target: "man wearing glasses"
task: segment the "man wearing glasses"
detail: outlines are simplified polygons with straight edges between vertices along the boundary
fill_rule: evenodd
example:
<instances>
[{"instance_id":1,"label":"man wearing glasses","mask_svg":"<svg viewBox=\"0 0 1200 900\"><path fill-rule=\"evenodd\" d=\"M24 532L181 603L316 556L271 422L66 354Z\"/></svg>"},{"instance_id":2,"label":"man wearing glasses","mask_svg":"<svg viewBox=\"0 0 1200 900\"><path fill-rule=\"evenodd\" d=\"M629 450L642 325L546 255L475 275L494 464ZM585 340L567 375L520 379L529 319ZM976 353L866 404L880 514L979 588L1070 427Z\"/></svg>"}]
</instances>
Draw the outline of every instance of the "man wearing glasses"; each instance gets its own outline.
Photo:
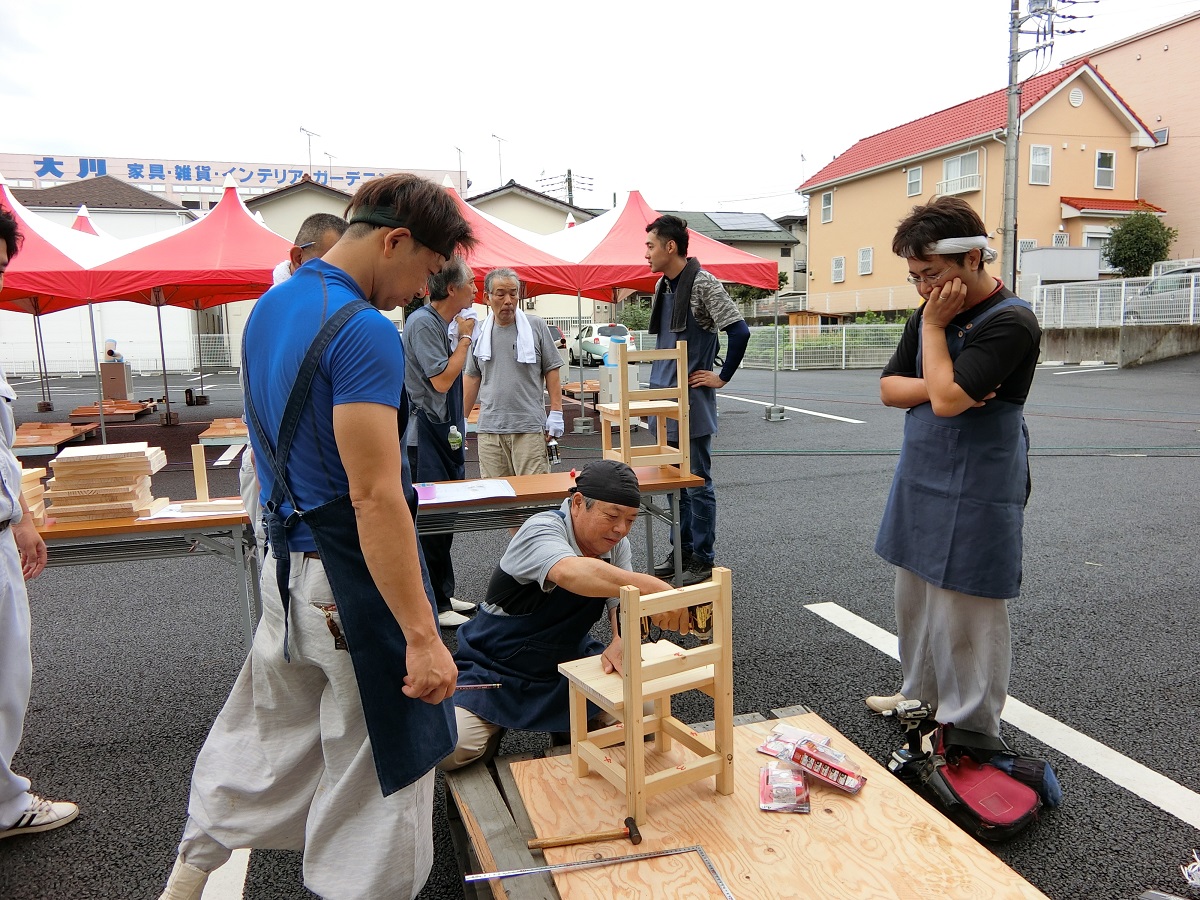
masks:
<instances>
[{"instance_id":1,"label":"man wearing glasses","mask_svg":"<svg viewBox=\"0 0 1200 900\"><path fill-rule=\"evenodd\" d=\"M564 365L544 320L520 310L520 279L512 269L499 267L485 277L485 292L490 314L478 329L476 344L468 358L464 380L464 413L469 416L478 397L480 408L478 423L478 452L481 478L502 478L515 475L548 474L550 469L546 451L546 436L559 437L564 433L561 386L559 368ZM549 395L550 413L546 413L542 386Z\"/></svg>"},{"instance_id":2,"label":"man wearing glasses","mask_svg":"<svg viewBox=\"0 0 1200 900\"><path fill-rule=\"evenodd\" d=\"M881 400L886 405L907 410L901 454L875 546L877 554L897 567L894 591L903 681L899 694L867 697L867 706L880 713L907 699L919 699L935 709L937 721L997 738L1011 670L1011 638L1006 600L1018 596L1021 577L1023 511L1029 494L1028 435L1022 413L1039 355L1040 327L1030 307L985 271L984 265L995 258L979 215L961 198L946 197L918 207L897 227L892 250L908 262L909 278L925 303L908 321L898 347L881 375Z\"/></svg>"}]
</instances>

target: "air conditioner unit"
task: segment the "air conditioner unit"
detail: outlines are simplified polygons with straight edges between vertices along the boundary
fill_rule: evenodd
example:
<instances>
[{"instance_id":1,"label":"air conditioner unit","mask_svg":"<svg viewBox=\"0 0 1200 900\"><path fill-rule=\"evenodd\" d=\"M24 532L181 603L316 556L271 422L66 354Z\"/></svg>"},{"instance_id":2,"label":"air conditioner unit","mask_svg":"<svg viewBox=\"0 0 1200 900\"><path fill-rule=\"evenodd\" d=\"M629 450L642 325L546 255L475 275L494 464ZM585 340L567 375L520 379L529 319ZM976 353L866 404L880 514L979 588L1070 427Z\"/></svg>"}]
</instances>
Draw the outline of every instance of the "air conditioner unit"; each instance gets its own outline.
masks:
<instances>
[{"instance_id":1,"label":"air conditioner unit","mask_svg":"<svg viewBox=\"0 0 1200 900\"><path fill-rule=\"evenodd\" d=\"M529 298L524 301L524 308L527 310L534 310L536 307L536 298Z\"/></svg>"}]
</instances>

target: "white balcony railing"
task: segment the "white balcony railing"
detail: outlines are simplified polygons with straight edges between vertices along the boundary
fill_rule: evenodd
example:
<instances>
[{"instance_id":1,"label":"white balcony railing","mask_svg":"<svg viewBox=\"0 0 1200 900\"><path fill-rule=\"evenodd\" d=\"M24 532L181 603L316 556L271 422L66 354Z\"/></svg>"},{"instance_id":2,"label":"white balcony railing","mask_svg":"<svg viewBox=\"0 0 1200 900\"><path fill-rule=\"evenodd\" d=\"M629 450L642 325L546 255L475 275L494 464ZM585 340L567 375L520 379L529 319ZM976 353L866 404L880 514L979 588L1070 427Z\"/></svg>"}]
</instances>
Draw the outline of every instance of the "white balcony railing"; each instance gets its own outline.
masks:
<instances>
[{"instance_id":1,"label":"white balcony railing","mask_svg":"<svg viewBox=\"0 0 1200 900\"><path fill-rule=\"evenodd\" d=\"M944 196L961 194L980 190L981 183L980 174L970 174L938 182L935 190L938 195Z\"/></svg>"}]
</instances>

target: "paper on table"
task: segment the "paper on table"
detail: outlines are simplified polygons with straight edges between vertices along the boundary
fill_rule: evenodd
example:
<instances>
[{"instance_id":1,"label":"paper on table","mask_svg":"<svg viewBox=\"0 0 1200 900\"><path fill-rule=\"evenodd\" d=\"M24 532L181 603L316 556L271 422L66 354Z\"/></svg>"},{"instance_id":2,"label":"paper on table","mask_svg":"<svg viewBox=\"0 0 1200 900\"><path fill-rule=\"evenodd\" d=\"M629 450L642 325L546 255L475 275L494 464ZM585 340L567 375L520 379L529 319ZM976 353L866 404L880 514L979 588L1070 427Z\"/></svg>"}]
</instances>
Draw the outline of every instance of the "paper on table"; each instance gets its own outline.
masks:
<instances>
[{"instance_id":1,"label":"paper on table","mask_svg":"<svg viewBox=\"0 0 1200 900\"><path fill-rule=\"evenodd\" d=\"M435 499L429 500L420 500L420 506L426 506L491 498L516 497L516 491L506 479L478 479L476 480L437 483Z\"/></svg>"},{"instance_id":2,"label":"paper on table","mask_svg":"<svg viewBox=\"0 0 1200 900\"><path fill-rule=\"evenodd\" d=\"M211 509L200 511L185 511L180 504L170 504L152 515L139 517L139 521L151 519L170 518L177 518L210 517L221 514L221 511ZM236 507L231 508L228 512L245 514L240 502Z\"/></svg>"}]
</instances>

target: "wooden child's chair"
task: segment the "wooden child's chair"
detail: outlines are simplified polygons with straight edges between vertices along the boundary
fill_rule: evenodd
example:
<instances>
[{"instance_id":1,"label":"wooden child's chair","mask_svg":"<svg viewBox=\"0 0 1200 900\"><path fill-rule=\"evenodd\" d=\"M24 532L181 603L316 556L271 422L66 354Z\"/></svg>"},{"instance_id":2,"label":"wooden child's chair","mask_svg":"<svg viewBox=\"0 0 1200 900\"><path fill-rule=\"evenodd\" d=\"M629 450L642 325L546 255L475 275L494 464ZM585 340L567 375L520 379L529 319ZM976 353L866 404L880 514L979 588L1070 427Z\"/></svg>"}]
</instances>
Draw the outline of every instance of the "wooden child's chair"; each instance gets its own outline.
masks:
<instances>
[{"instance_id":1,"label":"wooden child's chair","mask_svg":"<svg viewBox=\"0 0 1200 900\"><path fill-rule=\"evenodd\" d=\"M628 814L640 825L645 819L647 798L714 775L717 793L727 795L733 792L733 718L731 616L732 595L730 570L714 567L710 582L643 596L634 586L622 587L619 620L623 637L622 648L623 674L604 673L599 655L559 665L559 671L568 679L573 770L581 778L593 770L626 794ZM712 604L712 643L687 650L667 640L641 645L639 640L642 617L708 603ZM693 689L700 689L714 698L714 748L709 748L690 728L671 714L671 696ZM674 739L697 757L647 775L646 753L669 751ZM589 732L587 724L587 700L619 720L619 724ZM623 765L609 750L624 743ZM644 740L648 734L656 737L650 752ZM653 713L645 714L644 703L653 703Z\"/></svg>"},{"instance_id":2,"label":"wooden child's chair","mask_svg":"<svg viewBox=\"0 0 1200 900\"><path fill-rule=\"evenodd\" d=\"M688 368L686 341L680 341L674 349L634 351L623 342L611 345L609 353L616 352L619 372L618 382L618 402L596 405L600 419L603 458L621 460L631 466L677 465L682 473L690 473L690 429L687 378ZM625 375L630 362L651 362L664 359L675 360L677 374L675 387L628 390ZM637 418L659 416L656 444L634 446L631 440L631 422ZM675 419L678 424L678 448L668 446L666 419ZM619 445L614 446L612 439L613 426L619 430Z\"/></svg>"}]
</instances>

